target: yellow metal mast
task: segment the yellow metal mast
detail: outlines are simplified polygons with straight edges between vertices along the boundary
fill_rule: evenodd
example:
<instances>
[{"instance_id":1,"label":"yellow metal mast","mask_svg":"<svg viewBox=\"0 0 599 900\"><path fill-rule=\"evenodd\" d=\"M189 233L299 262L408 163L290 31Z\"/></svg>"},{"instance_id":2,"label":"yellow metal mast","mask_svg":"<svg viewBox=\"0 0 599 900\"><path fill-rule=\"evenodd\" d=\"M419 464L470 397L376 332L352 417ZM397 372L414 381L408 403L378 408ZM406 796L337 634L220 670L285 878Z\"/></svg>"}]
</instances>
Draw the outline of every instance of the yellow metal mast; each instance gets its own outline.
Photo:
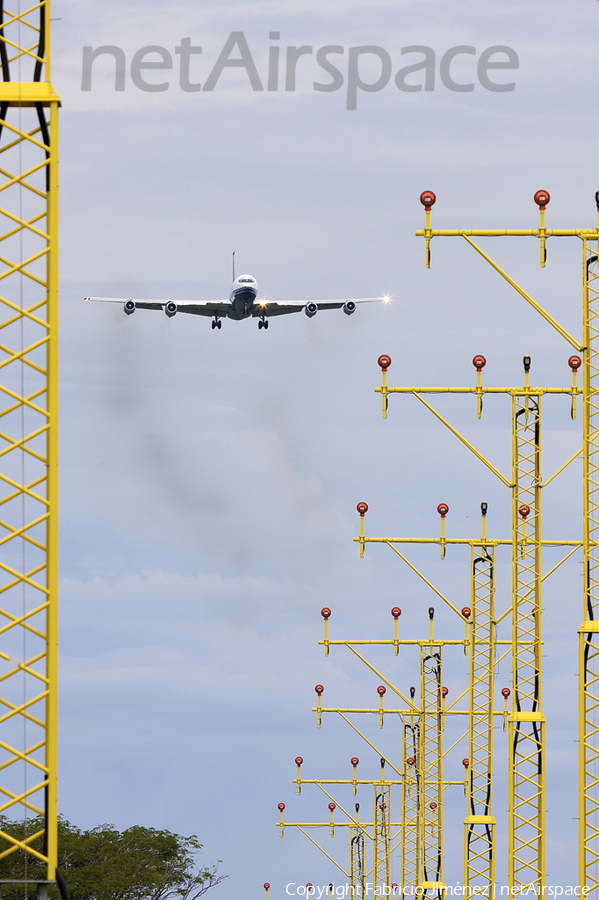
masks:
<instances>
[{"instance_id":1,"label":"yellow metal mast","mask_svg":"<svg viewBox=\"0 0 599 900\"><path fill-rule=\"evenodd\" d=\"M374 811L373 870L373 896L389 896L391 880L391 785L385 781L385 760L381 757L381 781L374 784Z\"/></svg>"},{"instance_id":2,"label":"yellow metal mast","mask_svg":"<svg viewBox=\"0 0 599 900\"><path fill-rule=\"evenodd\" d=\"M57 851L56 746L57 634L57 525L58 259L58 96L50 82L50 0L42 0L23 11L11 12L0 2L0 243L0 325L1 377L0 518L2 551L0 555L0 815L25 824L23 839L0 830L0 858L19 851L23 882L37 883L40 896L56 878ZM46 880L28 877L28 868L33 863L45 865Z\"/></svg>"},{"instance_id":3,"label":"yellow metal mast","mask_svg":"<svg viewBox=\"0 0 599 900\"><path fill-rule=\"evenodd\" d=\"M421 801L419 785L418 762L420 751L420 716L416 716L412 710L404 719L403 730L403 767L404 781L402 797L401 877L402 897L413 896L419 880L420 840L421 834L420 819ZM410 698L413 704L416 691L415 687L410 687ZM392 610L397 625L399 607Z\"/></svg>"},{"instance_id":4,"label":"yellow metal mast","mask_svg":"<svg viewBox=\"0 0 599 900\"><path fill-rule=\"evenodd\" d=\"M420 646L421 694L420 739L418 766L420 793L420 846L419 885L425 895L430 892L431 896L442 897L443 883L443 717L444 698L446 691L442 684L442 644L433 639L434 607L428 609L430 628L430 640Z\"/></svg>"},{"instance_id":5,"label":"yellow metal mast","mask_svg":"<svg viewBox=\"0 0 599 900\"><path fill-rule=\"evenodd\" d=\"M585 884L591 888L590 896L597 897L599 885L599 776L597 769L599 754L599 640L599 555L597 544L599 537L599 408L596 397L599 389L599 275L597 263L599 248L598 234L583 234L583 341L586 349L583 365L583 441L585 590L583 620L579 633L579 854L580 885ZM594 197L599 211L599 191Z\"/></svg>"},{"instance_id":6,"label":"yellow metal mast","mask_svg":"<svg viewBox=\"0 0 599 900\"><path fill-rule=\"evenodd\" d=\"M526 393L512 396L513 434L512 508L513 538L512 557L513 577L512 638L512 711L509 721L510 762L509 767L509 884L542 886L544 882L544 829L545 799L544 780L545 766L544 717L541 711L541 609L540 601L541 559L540 553L541 491L540 456L541 394L527 390L531 358L524 357Z\"/></svg>"},{"instance_id":7,"label":"yellow metal mast","mask_svg":"<svg viewBox=\"0 0 599 900\"><path fill-rule=\"evenodd\" d=\"M463 614L469 613L470 654L469 755L464 761L466 780L467 814L464 825L464 886L481 885L488 893L495 881L495 820L492 813L493 753L493 711L495 652L494 638L495 622L494 606L495 584L495 547L484 544L487 508L487 503L481 503L483 530L481 544L471 548L471 610L464 609Z\"/></svg>"}]
</instances>

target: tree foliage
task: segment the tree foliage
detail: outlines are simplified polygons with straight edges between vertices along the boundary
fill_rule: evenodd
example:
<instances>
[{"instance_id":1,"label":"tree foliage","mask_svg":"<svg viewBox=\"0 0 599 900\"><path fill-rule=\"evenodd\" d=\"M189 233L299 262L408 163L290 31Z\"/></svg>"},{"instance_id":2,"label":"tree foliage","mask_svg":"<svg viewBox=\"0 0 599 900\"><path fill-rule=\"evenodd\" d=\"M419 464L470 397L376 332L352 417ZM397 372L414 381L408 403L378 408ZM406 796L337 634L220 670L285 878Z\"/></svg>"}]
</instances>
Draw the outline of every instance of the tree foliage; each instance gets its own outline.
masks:
<instances>
[{"instance_id":1,"label":"tree foliage","mask_svg":"<svg viewBox=\"0 0 599 900\"><path fill-rule=\"evenodd\" d=\"M213 866L198 866L196 858L202 848L195 835L186 837L164 830L135 826L121 832L112 825L105 824L89 830L82 830L60 817L58 828L58 866L73 900L195 900L228 876L217 873L220 861ZM35 879L45 880L45 866L28 854L18 851L0 860L0 880L28 878L33 882L27 895L22 885L3 885L2 900L22 900L26 897L35 897ZM0 816L0 830L22 839L43 829L43 821L34 819L25 822L12 822ZM57 888L51 888L49 893L52 900L59 897ZM30 844L38 850L42 849L40 838Z\"/></svg>"}]
</instances>

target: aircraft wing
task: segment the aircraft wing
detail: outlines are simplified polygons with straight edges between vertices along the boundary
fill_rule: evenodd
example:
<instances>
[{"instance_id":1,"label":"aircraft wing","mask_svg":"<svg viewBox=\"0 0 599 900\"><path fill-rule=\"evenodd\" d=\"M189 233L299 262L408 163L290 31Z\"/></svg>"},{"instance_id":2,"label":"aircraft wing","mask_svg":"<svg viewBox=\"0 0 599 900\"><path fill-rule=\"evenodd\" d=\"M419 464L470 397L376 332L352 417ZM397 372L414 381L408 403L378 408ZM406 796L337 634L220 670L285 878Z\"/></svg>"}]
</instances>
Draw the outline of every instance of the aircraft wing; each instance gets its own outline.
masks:
<instances>
[{"instance_id":1,"label":"aircraft wing","mask_svg":"<svg viewBox=\"0 0 599 900\"><path fill-rule=\"evenodd\" d=\"M301 311L306 307L307 303L314 303L320 310L341 308L350 300L354 303L379 302L388 300L388 297L375 297L373 298L353 298L330 300L300 301L265 301L256 304L252 310L252 316L255 317L283 315Z\"/></svg>"},{"instance_id":2,"label":"aircraft wing","mask_svg":"<svg viewBox=\"0 0 599 900\"><path fill-rule=\"evenodd\" d=\"M221 301L174 301L177 305L178 312L211 317L215 315L225 315L227 311L231 308L231 304L229 300L223 300Z\"/></svg>"},{"instance_id":3,"label":"aircraft wing","mask_svg":"<svg viewBox=\"0 0 599 900\"><path fill-rule=\"evenodd\" d=\"M215 315L224 315L230 307L230 302L227 300L217 301L161 300L142 299L138 300L133 300L136 308L162 310L167 303L172 302L176 304L178 312L200 315L211 317ZM124 304L129 298L86 297L85 301L98 301Z\"/></svg>"}]
</instances>

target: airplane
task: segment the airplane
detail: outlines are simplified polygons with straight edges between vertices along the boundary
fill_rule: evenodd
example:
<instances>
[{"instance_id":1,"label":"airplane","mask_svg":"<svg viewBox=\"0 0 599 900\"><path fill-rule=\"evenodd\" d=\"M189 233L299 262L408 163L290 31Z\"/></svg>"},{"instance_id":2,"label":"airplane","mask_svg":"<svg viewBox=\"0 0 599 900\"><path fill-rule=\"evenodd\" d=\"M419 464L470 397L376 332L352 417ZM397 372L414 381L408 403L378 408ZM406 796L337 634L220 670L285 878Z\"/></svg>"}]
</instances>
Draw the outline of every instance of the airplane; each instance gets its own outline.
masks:
<instances>
[{"instance_id":1,"label":"airplane","mask_svg":"<svg viewBox=\"0 0 599 900\"><path fill-rule=\"evenodd\" d=\"M169 318L176 316L177 312L212 317L212 329L222 327L221 317L239 321L251 317L258 318L258 329L268 329L268 317L293 313L303 310L310 319L321 309L342 309L347 316L353 314L358 303L382 301L389 302L389 296L367 298L309 301L269 301L265 299L258 299L258 283L252 275L243 274L236 277L233 270L233 281L228 300L216 301L160 300L96 297L85 297L85 301L97 301L122 303L125 314L130 315L137 309L150 309L163 310Z\"/></svg>"}]
</instances>

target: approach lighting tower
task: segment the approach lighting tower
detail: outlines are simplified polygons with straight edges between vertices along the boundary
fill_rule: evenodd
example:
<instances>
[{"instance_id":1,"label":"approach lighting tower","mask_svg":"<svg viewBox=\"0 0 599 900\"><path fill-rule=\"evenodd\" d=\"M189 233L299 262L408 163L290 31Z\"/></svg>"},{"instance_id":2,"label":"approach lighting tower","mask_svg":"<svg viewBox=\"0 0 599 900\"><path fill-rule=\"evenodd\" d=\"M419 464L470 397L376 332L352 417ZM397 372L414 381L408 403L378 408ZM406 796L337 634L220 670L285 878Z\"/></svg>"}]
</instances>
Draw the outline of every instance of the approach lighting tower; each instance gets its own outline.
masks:
<instances>
[{"instance_id":1,"label":"approach lighting tower","mask_svg":"<svg viewBox=\"0 0 599 900\"><path fill-rule=\"evenodd\" d=\"M463 885L476 893L495 897L496 821L493 806L494 781L503 767L508 790L508 874L511 893L545 893L545 770L546 724L541 701L542 620L541 585L580 549L584 551L584 605L579 637L579 884L593 900L599 900L599 622L599 402L599 229L546 229L547 191L537 191L534 198L540 213L539 228L527 230L432 230L430 215L437 197L427 190L420 197L426 211L426 228L416 233L426 241L426 264L429 268L433 237L461 237L565 340L571 354L563 364L571 382L561 387L539 387L531 383L531 357L523 356L523 380L515 387L483 386L484 355L475 355L476 384L460 387L391 387L386 383L391 357L380 356L383 419L392 393L411 396L428 409L503 485L511 511L511 536L495 537L487 533L487 502L481 503L482 525L480 538L456 538L446 535L447 503L439 503L440 533L437 537L372 537L365 535L366 502L359 503L361 557L368 543L385 544L454 613L453 622L464 628L464 638L432 636L433 607L429 608L429 635L417 639L398 636L399 607L393 607L394 639L331 640L328 631L329 608L323 609L325 654L336 644L347 648L380 679L378 708L323 707L321 697L324 687L316 686L318 726L324 714L338 714L380 756L379 748L352 721L354 715L368 713L379 718L380 728L388 714L401 716L402 738L396 749L402 758L384 760L396 773L388 782L383 770L379 781L356 782L355 764L353 780L302 779L299 758L297 784L314 783L330 797L331 822L285 823L281 803L279 828L295 827L338 827L332 813L339 808L324 785L373 784L375 791L374 819L367 823L340 807L350 834L350 873L323 851L350 879L356 896L366 875L372 875L373 886L389 889L393 855L401 844L401 894L416 892L433 900L441 900L446 890L443 878L444 794L449 785L463 784L465 797ZM582 248L582 340L574 337L517 283L472 238L504 236L538 238L541 268L545 266L547 237L578 237ZM511 401L504 434L511 448L511 472L505 474L459 432L429 401L432 394L472 396L477 418L481 418L484 396L506 395ZM548 540L542 536L541 499L543 490L583 454L583 535ZM571 418L577 419L577 401L582 397L582 447L547 478L541 478L542 407L561 395L569 399ZM470 574L470 606L451 601L408 557L411 545L438 546L443 560L449 547L467 549ZM404 693L355 648L373 644L419 648L419 698L414 686ZM469 662L465 688L448 703L442 675L446 646L462 645ZM498 558L509 553L512 575L511 602L498 611L495 600L495 575ZM377 797L389 808L391 790L401 793L400 822L378 821ZM499 716L508 732L506 768L494 755L494 718ZM457 769L448 754L463 741L469 746L463 764L464 781L444 777ZM452 716L466 717L466 727L453 730L451 747L444 749L445 724ZM507 657L511 662L511 685L499 687L496 676L497 665ZM544 551L561 548L560 559L543 572ZM400 699L400 708L385 707L383 698L388 688ZM369 839L373 844L372 868L365 870L365 844ZM504 620L511 635L500 639L498 628ZM599 213L599 191L594 197ZM465 698L466 709L457 705Z\"/></svg>"},{"instance_id":2,"label":"approach lighting tower","mask_svg":"<svg viewBox=\"0 0 599 900\"><path fill-rule=\"evenodd\" d=\"M0 4L0 275L0 394L1 398L0 455L0 546L0 815L21 825L12 834L0 829L0 860L15 853L11 883L37 886L38 897L46 896L48 884L63 883L57 872L56 721L57 659L57 360L58 289L57 246L58 223L58 143L57 122L59 98L50 81L50 0L42 0L21 10L21 3Z\"/></svg>"},{"instance_id":3,"label":"approach lighting tower","mask_svg":"<svg viewBox=\"0 0 599 900\"><path fill-rule=\"evenodd\" d=\"M544 883L545 719L541 709L541 584L582 546L582 540L542 540L540 533L540 490L557 476L580 454L580 450L542 485L540 473L541 430L540 411L542 395L571 395L573 414L577 395L576 374L581 358L572 356L569 361L573 379L571 388L538 388L529 386L530 357L524 357L525 386L513 388L481 388L481 373L486 363L484 356L474 356L473 364L477 370L477 385L469 388L444 388L443 393L476 394L479 417L484 393L511 395L512 483L421 396L440 392L438 387L388 388L385 377L392 360L386 355L379 358L383 376L383 413L386 418L388 393L413 394L465 444L511 492L514 531L511 538L491 538L486 534L487 503L481 503L482 533L479 539L451 538L446 533L447 503L436 507L441 517L441 535L437 538L373 538L365 535L364 521L367 504L358 504L361 520L360 536L356 538L363 556L366 542L385 543L432 591L458 613L456 606L397 547L403 544L439 544L443 560L449 547L469 545L470 588L471 604L459 613L466 623L469 658L469 742L468 813L464 821L464 886L481 886L489 893L495 883L495 819L491 810L494 774L492 721L495 692L495 669L504 656L512 656L512 689L502 688L504 703L512 696L512 715L508 718L510 757L508 768L510 853L509 858L510 886L534 885L536 890ZM495 574L497 550L511 551L513 590L511 606L497 614L495 610ZM568 549L566 555L543 576L541 572L541 547ZM512 628L511 640L499 640L494 631L506 617ZM495 655L506 644L505 652Z\"/></svg>"},{"instance_id":4,"label":"approach lighting tower","mask_svg":"<svg viewBox=\"0 0 599 900\"><path fill-rule=\"evenodd\" d=\"M278 803L280 820L277 825L283 838L285 828L292 827L303 833L329 860L342 875L344 880L350 887L350 900L361 900L374 892L372 886L378 889L377 896L387 896L391 893L390 864L392 854L397 848L401 833L401 822L392 821L392 789L402 783L400 774L384 757L380 757L380 777L368 779L358 778L357 769L360 759L354 756L350 761L354 777L346 779L311 779L301 777L302 756L295 759L297 770L297 793L301 793L301 784L316 785L328 800L329 821L315 822L292 822L284 820L285 803ZM308 831L315 829L325 830L333 839L336 828L347 829L346 834L349 841L349 865L337 861ZM332 792L341 786L353 787L353 796L350 810ZM359 788L367 787L373 789L365 804L360 793L360 803L355 798Z\"/></svg>"},{"instance_id":5,"label":"approach lighting tower","mask_svg":"<svg viewBox=\"0 0 599 900\"><path fill-rule=\"evenodd\" d=\"M442 900L445 890L443 875L443 815L445 790L457 786L463 790L468 844L472 843L470 885L494 884L494 833L491 824L489 791L491 767L490 760L494 716L506 720L506 709L494 709L488 683L492 676L496 650L510 651L512 641L496 640L489 620L493 609L493 573L485 559L475 567L471 606L458 611L439 591L435 591L459 617L464 638L440 638L433 633L434 607L428 607L426 637L419 639L405 637L397 631L402 609L393 607L394 637L386 639L330 639L328 627L331 609L321 610L325 626L323 645L327 656L331 647L345 647L382 682L376 689L380 704L367 708L323 706L324 686L316 685L318 728L324 714L338 715L380 757L381 775L377 780L357 778L358 757L351 758L352 779L310 779L301 775L302 757L296 757L298 794L302 784L314 784L329 798L330 822L293 822L284 820L285 803L279 804L281 837L286 827L299 828L349 880L353 898L397 895L401 898L417 895ZM364 656L363 646L392 646L396 658L402 646L413 657L415 684L404 692ZM448 699L448 690L443 683L443 659L445 650L460 650L474 658L469 670L474 669L472 702L464 709L456 705L466 696L471 697L468 684L454 699ZM402 740L393 756L385 758L374 742L355 723L355 714L370 714L383 727L385 716L401 718ZM349 827L350 849L349 872L307 832L313 828L330 829L331 838L337 826ZM374 818L366 823L359 815L359 804L355 804L355 813L328 791L352 785L354 797L358 786L373 785ZM396 853L400 858L400 887L391 885L392 861ZM444 736L446 720L456 717L456 727L449 747ZM385 694L395 695L395 704L385 706ZM471 748L470 756L462 759L466 740ZM363 502L357 506L363 517L368 507ZM460 778L446 777L452 773L464 773ZM334 810L344 817L334 822ZM385 766L393 771L387 776Z\"/></svg>"},{"instance_id":6,"label":"approach lighting tower","mask_svg":"<svg viewBox=\"0 0 599 900\"><path fill-rule=\"evenodd\" d=\"M437 197L427 190L420 197L426 211L426 227L416 234L426 239L426 266L430 266L432 238L440 236L460 237L476 250L507 283L578 352L567 360L573 376L571 388L537 388L529 385L530 357L524 356L524 385L515 388L483 387L480 379L486 358L477 355L472 361L477 371L477 386L458 388L387 387L386 374L391 361L387 355L378 359L383 373L381 388L384 418L390 393L412 394L432 413L511 491L512 539L483 543L480 564L494 565L488 555L492 545L510 544L512 560L511 650L512 674L510 732L508 846L510 888L521 890L532 884L540 894L545 886L545 720L541 706L541 583L583 545L585 581L583 622L579 630L580 717L579 722L580 789L579 884L588 886L588 895L596 898L599 885L599 777L595 772L599 749L599 727L595 721L599 698L599 547L599 407L597 403L599 286L597 266L599 229L548 230L545 226L545 213L550 197L547 191L537 191L534 198L540 212L539 228L528 230L432 230L431 211ZM476 237L531 236L539 239L541 268L545 266L547 237L578 237L582 246L583 340L572 336L471 239ZM509 394L512 402L511 420L512 476L506 477L450 424L422 395L435 393L474 394L479 418L484 394ZM583 457L583 540L548 541L541 538L541 491L582 453ZM582 447L549 478L541 481L541 402L544 395L571 393L572 418L576 417L577 395L582 394L583 408ZM573 548L544 576L541 572L541 548L551 545ZM407 540L364 538L363 525L359 539L362 554L366 540L378 540L388 544L416 571L394 545ZM468 879L468 862L472 845L470 841L465 849L465 883ZM473 656L471 674L471 696L475 693L476 667ZM577 371L582 365L583 387L577 386ZM441 534L442 551L451 542ZM507 613L491 620L497 624ZM477 729L471 727L471 743ZM599 193L594 197L599 211Z\"/></svg>"},{"instance_id":7,"label":"approach lighting tower","mask_svg":"<svg viewBox=\"0 0 599 900\"><path fill-rule=\"evenodd\" d=\"M431 259L431 242L434 237L458 237L464 240L582 356L582 381L583 418L582 437L583 473L584 598L579 640L579 884L589 886L588 897L599 897L599 776L596 771L599 754L599 726L596 721L599 698L599 546L599 408L596 398L599 387L599 225L589 229L546 229L545 212L551 197L547 191L539 190L533 195L540 212L539 228L530 230L432 230L431 211L436 199L434 192L426 191L420 196L426 212L425 229L416 233L425 238L427 268ZM576 237L581 241L582 307L582 340L571 335L488 255L471 238L496 236L534 237L539 240L541 268L545 266L547 237ZM521 653L517 646L519 637L540 633L540 609L533 629L518 612L519 597L540 593L540 571L532 556L538 552L539 539L530 548L531 554L514 572L513 592L514 678L519 678L529 715L526 725L517 707L517 691L513 695L512 728L525 735L526 749L514 748L510 817L510 855L528 852L532 846L530 840L525 849L519 842L518 831L537 828L541 845L544 813L539 796L536 824L529 804L534 802L530 780L536 747L540 759L544 721L535 718L540 712L540 706L533 703L535 676L540 683L540 659L536 677L533 672L536 665L529 652ZM531 499L528 536L539 534L541 482L539 478L529 480L528 495ZM520 524L513 515L514 562L516 567L517 546L526 526ZM532 477L534 455L529 447L526 463ZM575 378L579 363L577 355L570 360ZM522 795L528 800L528 808L522 813ZM526 394L514 400L515 404L526 403ZM595 202L599 215L599 192L595 192ZM517 489L512 483L515 513ZM517 471L513 471L512 482L517 481ZM539 778L539 792L544 790ZM530 419L530 406L526 414Z\"/></svg>"}]
</instances>

